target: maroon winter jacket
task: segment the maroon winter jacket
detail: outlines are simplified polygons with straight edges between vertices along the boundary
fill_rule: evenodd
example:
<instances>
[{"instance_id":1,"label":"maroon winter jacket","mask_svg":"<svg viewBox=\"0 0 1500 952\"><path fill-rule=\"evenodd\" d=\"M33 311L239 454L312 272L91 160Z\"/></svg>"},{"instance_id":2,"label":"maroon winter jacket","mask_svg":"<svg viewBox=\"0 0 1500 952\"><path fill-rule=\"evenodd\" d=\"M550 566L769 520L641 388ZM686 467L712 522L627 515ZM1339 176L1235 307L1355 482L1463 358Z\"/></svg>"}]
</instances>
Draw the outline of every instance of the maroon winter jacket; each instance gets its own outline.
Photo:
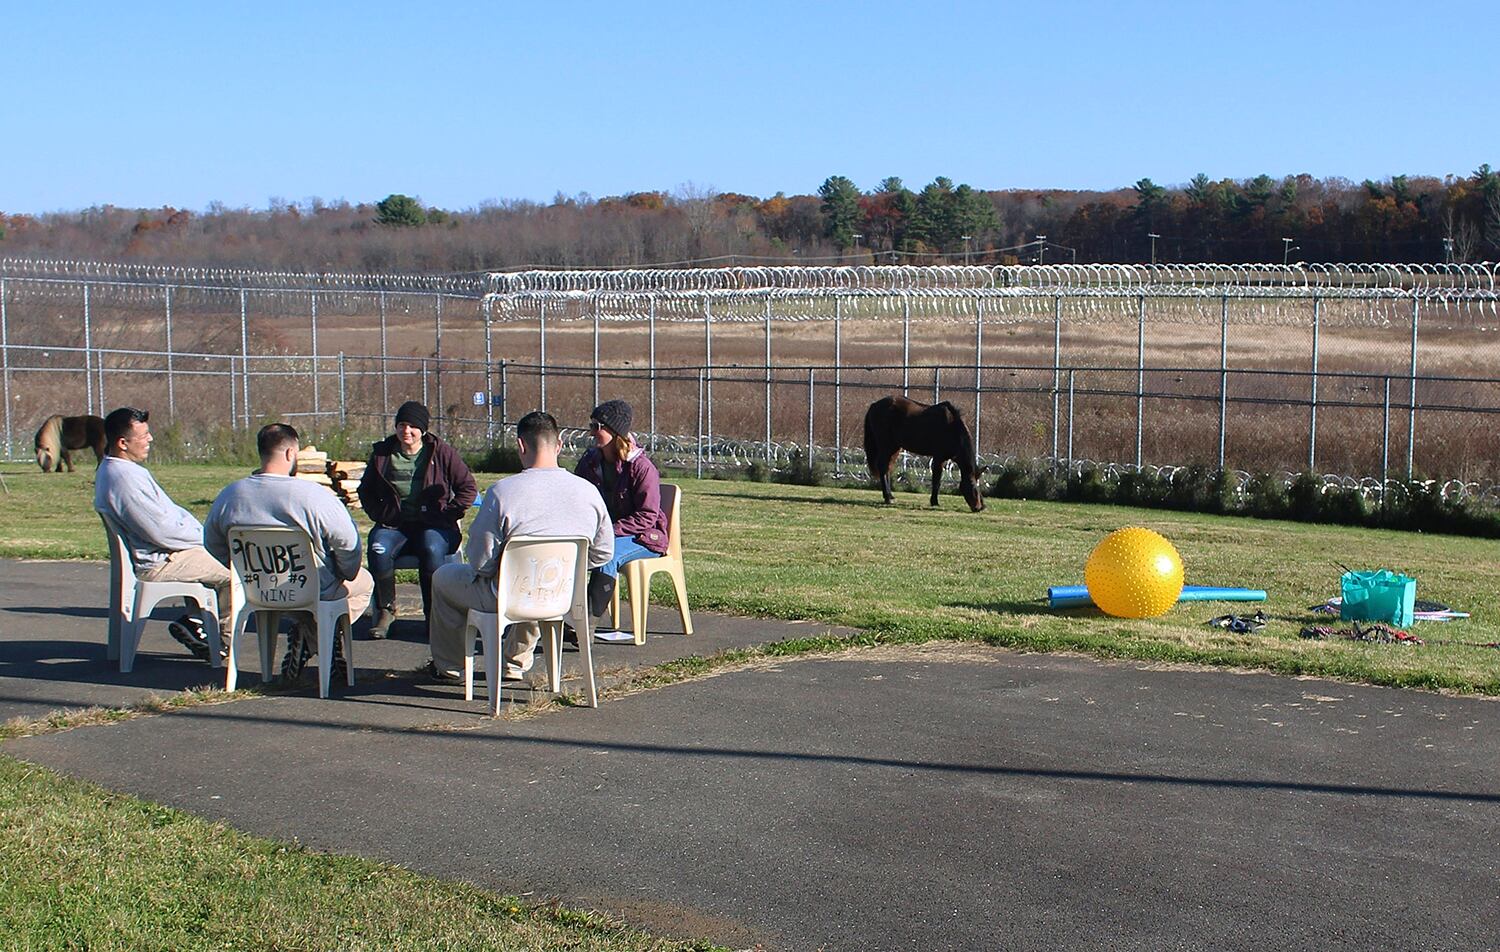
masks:
<instances>
[{"instance_id":1,"label":"maroon winter jacket","mask_svg":"<svg viewBox=\"0 0 1500 952\"><path fill-rule=\"evenodd\" d=\"M423 441L429 449L429 457L423 471L420 504L420 521L430 527L458 530L460 522L477 496L477 487L471 472L454 448L431 433L423 433ZM399 451L399 443L394 435L375 444L358 488L358 496L366 514L378 525L396 527L403 523L399 498L390 478L390 456Z\"/></svg>"},{"instance_id":2,"label":"maroon winter jacket","mask_svg":"<svg viewBox=\"0 0 1500 952\"><path fill-rule=\"evenodd\" d=\"M605 489L603 467L609 465L598 446L586 451L575 468L575 474L599 487L614 526L615 536L632 536L637 543L658 554L665 554L668 548L667 517L661 507L659 472L643 451L635 453L628 461L613 464L615 473L612 491Z\"/></svg>"}]
</instances>

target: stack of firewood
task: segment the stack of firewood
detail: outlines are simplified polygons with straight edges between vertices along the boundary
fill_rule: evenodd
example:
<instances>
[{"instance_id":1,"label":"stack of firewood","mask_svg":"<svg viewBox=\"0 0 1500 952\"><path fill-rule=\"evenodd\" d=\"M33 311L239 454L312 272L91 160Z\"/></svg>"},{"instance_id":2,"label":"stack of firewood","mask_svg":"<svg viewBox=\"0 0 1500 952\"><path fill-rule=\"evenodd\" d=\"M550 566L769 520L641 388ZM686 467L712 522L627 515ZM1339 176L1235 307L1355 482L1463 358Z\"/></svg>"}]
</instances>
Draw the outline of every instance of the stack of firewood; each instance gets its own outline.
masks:
<instances>
[{"instance_id":1,"label":"stack of firewood","mask_svg":"<svg viewBox=\"0 0 1500 952\"><path fill-rule=\"evenodd\" d=\"M325 486L331 486L331 480L326 474L328 458L327 453L318 451L315 445L309 445L300 447L297 458L297 478L318 483Z\"/></svg>"},{"instance_id":2,"label":"stack of firewood","mask_svg":"<svg viewBox=\"0 0 1500 952\"><path fill-rule=\"evenodd\" d=\"M360 460L345 461L341 460L329 460L325 469L332 489L350 509L362 508L357 493L357 489L366 468L366 461Z\"/></svg>"}]
</instances>

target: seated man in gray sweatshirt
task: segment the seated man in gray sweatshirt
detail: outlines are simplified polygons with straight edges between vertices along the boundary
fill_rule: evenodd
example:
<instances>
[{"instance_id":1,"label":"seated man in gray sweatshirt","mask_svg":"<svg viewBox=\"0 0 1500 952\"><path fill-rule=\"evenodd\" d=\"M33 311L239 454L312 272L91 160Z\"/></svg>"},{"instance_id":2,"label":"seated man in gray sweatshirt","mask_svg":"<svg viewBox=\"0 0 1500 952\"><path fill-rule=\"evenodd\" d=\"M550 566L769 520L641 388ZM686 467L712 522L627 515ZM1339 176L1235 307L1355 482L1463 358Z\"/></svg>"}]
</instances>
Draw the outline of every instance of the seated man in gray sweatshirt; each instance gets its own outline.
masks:
<instances>
[{"instance_id":1,"label":"seated man in gray sweatshirt","mask_svg":"<svg viewBox=\"0 0 1500 952\"><path fill-rule=\"evenodd\" d=\"M349 510L326 486L294 478L300 441L297 431L288 425L276 423L263 427L256 438L262 467L248 477L232 483L219 493L210 509L204 527L204 542L209 552L228 563L231 554L227 534L231 528L246 526L286 526L300 529L307 534L322 563L320 571L321 597L325 600L347 597L352 620L362 617L371 599L373 578L362 566L360 537ZM296 681L317 643L312 626L300 620L294 627L280 673L285 680ZM335 639L334 674L343 664L341 642Z\"/></svg>"},{"instance_id":2,"label":"seated man in gray sweatshirt","mask_svg":"<svg viewBox=\"0 0 1500 952\"><path fill-rule=\"evenodd\" d=\"M433 677L446 682L462 678L464 651L463 636L468 610L497 611L495 579L504 542L513 535L580 536L590 538L589 567L596 568L611 560L614 540L612 523L599 491L589 482L558 466L560 436L556 420L545 412L530 412L517 423L517 439L523 471L492 484L471 526L465 550L467 562L442 565L433 576L432 616L429 624ZM519 679L532 665L537 639L534 626L513 624L504 635L504 679Z\"/></svg>"},{"instance_id":3,"label":"seated man in gray sweatshirt","mask_svg":"<svg viewBox=\"0 0 1500 952\"><path fill-rule=\"evenodd\" d=\"M215 559L203 546L203 529L197 518L171 500L144 465L153 442L148 423L149 411L124 406L109 413L105 420L106 453L96 473L94 509L111 520L123 534L137 577L150 582L197 582L216 589L222 634L227 636L230 622L229 597L230 574L224 562ZM189 613L168 624L170 634L200 660L208 660L210 649L198 615Z\"/></svg>"}]
</instances>

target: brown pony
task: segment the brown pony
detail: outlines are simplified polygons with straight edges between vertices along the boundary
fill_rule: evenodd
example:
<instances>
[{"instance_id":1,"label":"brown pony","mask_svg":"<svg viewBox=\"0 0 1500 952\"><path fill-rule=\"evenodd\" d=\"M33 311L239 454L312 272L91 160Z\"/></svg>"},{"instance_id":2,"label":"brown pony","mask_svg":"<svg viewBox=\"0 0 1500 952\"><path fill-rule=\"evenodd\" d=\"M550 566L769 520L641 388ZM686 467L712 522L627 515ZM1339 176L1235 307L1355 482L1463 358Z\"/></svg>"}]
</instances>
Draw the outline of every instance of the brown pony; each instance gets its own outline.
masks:
<instances>
[{"instance_id":1,"label":"brown pony","mask_svg":"<svg viewBox=\"0 0 1500 952\"><path fill-rule=\"evenodd\" d=\"M34 441L37 461L43 472L62 472L65 465L69 472L74 471L72 452L86 448L91 448L100 462L105 454L105 431L103 418L91 415L67 417L54 415L47 418L37 432Z\"/></svg>"},{"instance_id":2,"label":"brown pony","mask_svg":"<svg viewBox=\"0 0 1500 952\"><path fill-rule=\"evenodd\" d=\"M957 463L961 475L960 491L973 512L979 512L985 507L977 482L979 473L972 438L958 408L946 401L932 406L919 403L902 396L890 396L878 400L869 407L864 420L866 457L872 478L879 480L886 504L892 502L891 470L897 454L902 449L932 458L932 488L930 504L937 507L940 482L945 463L951 459Z\"/></svg>"}]
</instances>

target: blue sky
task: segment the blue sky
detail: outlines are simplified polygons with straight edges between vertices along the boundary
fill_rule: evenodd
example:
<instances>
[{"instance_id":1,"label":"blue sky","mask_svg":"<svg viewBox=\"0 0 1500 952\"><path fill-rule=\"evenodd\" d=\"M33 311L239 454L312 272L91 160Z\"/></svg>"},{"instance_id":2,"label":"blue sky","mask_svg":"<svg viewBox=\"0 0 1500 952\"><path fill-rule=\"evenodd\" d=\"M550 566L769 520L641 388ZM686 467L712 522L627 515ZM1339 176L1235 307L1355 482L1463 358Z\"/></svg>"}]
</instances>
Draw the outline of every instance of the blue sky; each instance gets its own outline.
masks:
<instances>
[{"instance_id":1,"label":"blue sky","mask_svg":"<svg viewBox=\"0 0 1500 952\"><path fill-rule=\"evenodd\" d=\"M371 201L402 191L439 207L463 209L495 198L549 199L557 192L605 195L686 185L761 195L812 192L829 174L844 174L866 189L893 174L917 188L939 174L980 187L1111 188L1147 177L1172 185L1203 171L1215 178L1300 173L1361 179L1403 174L1467 174L1484 161L1500 167L1500 72L1494 3L1043 3L437 3L136 3L0 1L5 43L0 65L0 212L41 212L103 205L202 208L214 201L260 209L272 198Z\"/></svg>"}]
</instances>

